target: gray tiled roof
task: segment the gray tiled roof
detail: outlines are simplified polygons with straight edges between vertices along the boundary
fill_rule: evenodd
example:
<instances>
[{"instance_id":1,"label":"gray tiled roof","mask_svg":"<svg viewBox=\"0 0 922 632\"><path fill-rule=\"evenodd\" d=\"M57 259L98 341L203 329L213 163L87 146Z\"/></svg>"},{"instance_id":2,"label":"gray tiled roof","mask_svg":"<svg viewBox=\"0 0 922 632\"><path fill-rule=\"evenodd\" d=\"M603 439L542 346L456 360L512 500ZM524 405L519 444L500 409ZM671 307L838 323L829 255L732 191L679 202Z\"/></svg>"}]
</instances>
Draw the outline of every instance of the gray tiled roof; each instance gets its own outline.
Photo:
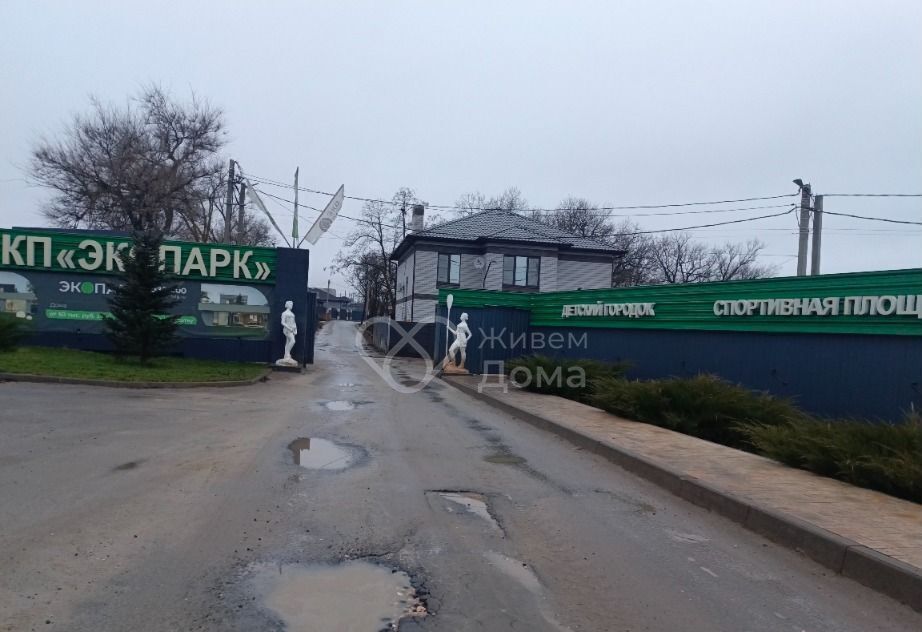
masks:
<instances>
[{"instance_id":1,"label":"gray tiled roof","mask_svg":"<svg viewBox=\"0 0 922 632\"><path fill-rule=\"evenodd\" d=\"M551 244L573 249L618 252L617 248L590 238L582 237L563 231L510 211L500 210L486 210L457 219L445 222L407 236L398 251L403 250L408 243L407 239L429 238L465 241L490 240L524 242L539 244Z\"/></svg>"}]
</instances>

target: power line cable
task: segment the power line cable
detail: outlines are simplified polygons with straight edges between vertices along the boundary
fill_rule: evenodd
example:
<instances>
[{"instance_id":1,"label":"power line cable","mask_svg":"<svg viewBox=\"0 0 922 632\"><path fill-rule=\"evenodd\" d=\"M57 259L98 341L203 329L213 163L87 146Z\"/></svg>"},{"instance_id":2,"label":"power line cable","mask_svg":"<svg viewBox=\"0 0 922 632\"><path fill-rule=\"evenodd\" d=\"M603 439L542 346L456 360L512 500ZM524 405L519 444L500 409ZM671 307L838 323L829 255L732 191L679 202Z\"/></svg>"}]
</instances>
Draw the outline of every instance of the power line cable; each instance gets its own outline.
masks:
<instances>
[{"instance_id":1,"label":"power line cable","mask_svg":"<svg viewBox=\"0 0 922 632\"><path fill-rule=\"evenodd\" d=\"M734 220L709 224L676 228L641 231L637 231L626 233L619 233L620 236L628 236L682 231L720 226L742 223L783 216L791 213L798 207L793 207L788 210L778 213Z\"/></svg>"},{"instance_id":2,"label":"power line cable","mask_svg":"<svg viewBox=\"0 0 922 632\"><path fill-rule=\"evenodd\" d=\"M823 214L826 215L842 216L852 218L873 221L910 225L922 225L922 222L903 220L879 217L865 216L848 213L823 210Z\"/></svg>"},{"instance_id":3,"label":"power line cable","mask_svg":"<svg viewBox=\"0 0 922 632\"><path fill-rule=\"evenodd\" d=\"M611 206L599 206L587 210L596 211L638 210L664 208L672 208L733 203L790 198L799 193L788 193L790 194L709 201L701 201L678 203L633 205ZM442 204L426 204L428 208L439 210L471 210L475 211L494 210L504 210L498 207L446 205ZM373 202L392 205L399 204L392 200L355 196L344 196L345 198L358 201ZM249 175L253 179L274 186L292 189L291 185L259 176ZM566 207L556 207L554 208L537 208L521 209L525 212L560 212L574 209ZM332 197L333 193L305 187L297 187L299 191ZM728 212L735 209L716 209L708 211L695 211L698 212ZM754 208L770 208L768 207L749 207L741 210L750 210ZM778 205L774 208L780 208L788 205ZM689 210L688 214L695 213ZM661 215L670 215L665 213Z\"/></svg>"},{"instance_id":4,"label":"power line cable","mask_svg":"<svg viewBox=\"0 0 922 632\"><path fill-rule=\"evenodd\" d=\"M825 197L922 197L922 193L918 194L885 193L832 193L830 194L821 194Z\"/></svg>"},{"instance_id":5,"label":"power line cable","mask_svg":"<svg viewBox=\"0 0 922 632\"><path fill-rule=\"evenodd\" d=\"M733 224L743 223L787 215L793 212L797 207L791 204L789 209L783 212L753 217L688 227L672 228L643 231L637 231L626 233L619 233L619 235L628 236L646 234L653 234L667 232L674 232L695 229L715 227ZM340 213L337 217L342 217L353 221L365 223L372 225L378 225L378 222L350 216ZM269 196L289 204L293 204L293 200L288 200L282 197L267 193L265 194ZM400 224L390 224L382 223L383 226L396 229L401 228Z\"/></svg>"},{"instance_id":6,"label":"power line cable","mask_svg":"<svg viewBox=\"0 0 922 632\"><path fill-rule=\"evenodd\" d=\"M768 205L747 207L724 209L713 209L690 211L681 211L661 213L640 213L622 214L606 213L600 217L647 217L672 216L694 214L704 214L734 212L772 208L787 208L791 204L781 204L777 205ZM603 210L600 208L596 209L587 209L590 210ZM562 211L570 209L558 209Z\"/></svg>"}]
</instances>

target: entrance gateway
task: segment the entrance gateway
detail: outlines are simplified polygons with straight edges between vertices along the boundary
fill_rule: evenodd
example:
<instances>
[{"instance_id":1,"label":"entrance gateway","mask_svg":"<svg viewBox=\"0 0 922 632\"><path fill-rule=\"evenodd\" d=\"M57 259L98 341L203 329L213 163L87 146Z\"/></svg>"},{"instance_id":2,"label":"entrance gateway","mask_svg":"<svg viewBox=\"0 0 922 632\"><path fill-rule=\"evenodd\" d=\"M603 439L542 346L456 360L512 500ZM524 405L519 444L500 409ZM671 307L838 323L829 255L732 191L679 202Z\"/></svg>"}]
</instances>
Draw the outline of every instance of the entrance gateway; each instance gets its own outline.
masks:
<instances>
[{"instance_id":1,"label":"entrance gateway","mask_svg":"<svg viewBox=\"0 0 922 632\"><path fill-rule=\"evenodd\" d=\"M229 361L274 362L285 343L280 321L287 300L293 301L293 310L299 319L293 357L299 364L312 363L316 312L313 294L307 291L309 250L173 241L165 241L160 252L161 263L174 279L178 304L171 312L179 316L177 355ZM102 231L0 228L0 311L29 321L32 327L26 344L100 351L112 350L102 322L108 311L107 295L112 292L120 271L118 252L131 246L131 238L125 234Z\"/></svg>"}]
</instances>

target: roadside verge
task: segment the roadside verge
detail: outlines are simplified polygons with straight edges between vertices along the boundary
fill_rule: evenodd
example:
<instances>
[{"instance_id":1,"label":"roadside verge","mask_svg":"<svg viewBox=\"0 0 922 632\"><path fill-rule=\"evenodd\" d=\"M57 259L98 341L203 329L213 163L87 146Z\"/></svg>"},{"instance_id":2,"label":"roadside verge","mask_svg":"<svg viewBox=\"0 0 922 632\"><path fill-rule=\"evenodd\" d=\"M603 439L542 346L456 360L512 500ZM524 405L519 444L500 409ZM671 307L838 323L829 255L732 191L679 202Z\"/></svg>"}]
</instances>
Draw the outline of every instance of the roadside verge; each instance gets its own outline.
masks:
<instances>
[{"instance_id":1,"label":"roadside verge","mask_svg":"<svg viewBox=\"0 0 922 632\"><path fill-rule=\"evenodd\" d=\"M0 373L0 382L6 381L82 385L121 388L147 389L221 387L232 387L252 385L267 380L271 370L267 369L261 374L249 379L244 380L181 382L133 381L102 380L75 378L41 375L9 373Z\"/></svg>"},{"instance_id":2,"label":"roadside verge","mask_svg":"<svg viewBox=\"0 0 922 632\"><path fill-rule=\"evenodd\" d=\"M513 416L555 434L606 459L692 503L719 514L783 546L799 551L827 568L922 611L922 506L778 464L768 459L647 424L626 420L587 405L554 396L532 393L490 382L491 388L478 389L480 378L471 376L445 376L442 381Z\"/></svg>"}]
</instances>

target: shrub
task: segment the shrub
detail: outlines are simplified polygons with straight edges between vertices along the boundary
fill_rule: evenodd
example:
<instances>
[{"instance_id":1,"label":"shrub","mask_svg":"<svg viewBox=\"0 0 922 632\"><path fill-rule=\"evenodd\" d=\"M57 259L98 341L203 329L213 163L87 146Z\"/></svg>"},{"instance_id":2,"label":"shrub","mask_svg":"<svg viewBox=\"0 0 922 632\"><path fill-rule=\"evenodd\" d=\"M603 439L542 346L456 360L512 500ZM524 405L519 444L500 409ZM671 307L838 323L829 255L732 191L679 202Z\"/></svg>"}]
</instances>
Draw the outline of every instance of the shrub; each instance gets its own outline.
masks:
<instances>
[{"instance_id":1,"label":"shrub","mask_svg":"<svg viewBox=\"0 0 922 632\"><path fill-rule=\"evenodd\" d=\"M675 378L653 381L629 381L621 379L604 378L595 384L590 403L609 412L634 420L649 423L740 449L752 450L748 435L741 426L748 423L757 423L768 427L808 418L789 401L732 384L710 375L699 375L691 378Z\"/></svg>"},{"instance_id":2,"label":"shrub","mask_svg":"<svg viewBox=\"0 0 922 632\"><path fill-rule=\"evenodd\" d=\"M780 425L751 424L741 429L759 453L789 465L917 502L922 502L922 418L916 414L908 417L901 423L873 423L851 420L822 421L807 419L794 420Z\"/></svg>"},{"instance_id":3,"label":"shrub","mask_svg":"<svg viewBox=\"0 0 922 632\"><path fill-rule=\"evenodd\" d=\"M518 358L506 362L507 373L519 367L524 368L532 378L522 385L528 390L559 396L584 402L589 400L595 384L601 380L623 378L628 365L624 363L609 363L585 359L576 360L551 358L546 356L535 355ZM576 380L571 380L573 385L568 384L568 377L574 377L580 369L584 372L585 380L578 385ZM560 379L547 380L546 377L559 375ZM543 379L539 385L537 378L539 374Z\"/></svg>"},{"instance_id":4,"label":"shrub","mask_svg":"<svg viewBox=\"0 0 922 632\"><path fill-rule=\"evenodd\" d=\"M0 352L13 350L25 335L25 325L23 320L12 315L4 313L0 313Z\"/></svg>"}]
</instances>

